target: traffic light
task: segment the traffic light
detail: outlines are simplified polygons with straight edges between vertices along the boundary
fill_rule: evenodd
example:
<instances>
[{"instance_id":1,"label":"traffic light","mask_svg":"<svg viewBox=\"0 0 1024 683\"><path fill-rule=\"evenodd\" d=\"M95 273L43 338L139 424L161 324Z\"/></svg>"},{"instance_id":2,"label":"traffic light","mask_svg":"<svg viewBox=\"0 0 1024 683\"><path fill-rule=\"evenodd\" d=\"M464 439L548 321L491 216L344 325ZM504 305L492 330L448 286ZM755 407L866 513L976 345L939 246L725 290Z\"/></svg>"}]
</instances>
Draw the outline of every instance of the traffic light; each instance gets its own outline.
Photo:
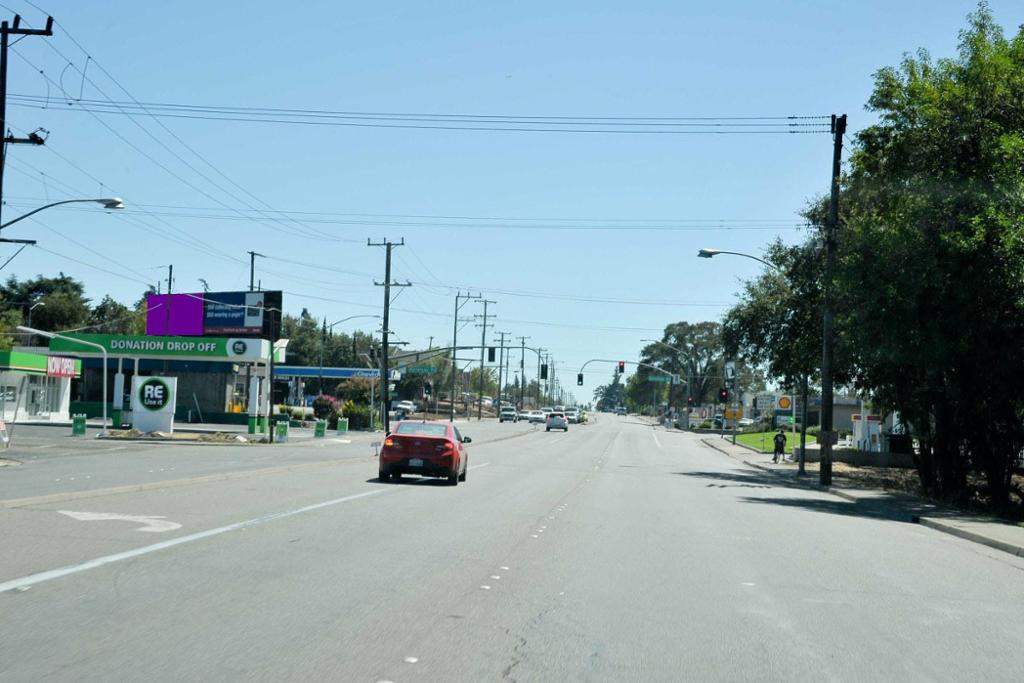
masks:
<instances>
[{"instance_id":1,"label":"traffic light","mask_svg":"<svg viewBox=\"0 0 1024 683\"><path fill-rule=\"evenodd\" d=\"M432 395L432 382L428 381L424 384L423 392L426 397Z\"/></svg>"},{"instance_id":2,"label":"traffic light","mask_svg":"<svg viewBox=\"0 0 1024 683\"><path fill-rule=\"evenodd\" d=\"M581 387L584 383L583 375L582 373L578 373L577 378L577 385Z\"/></svg>"},{"instance_id":3,"label":"traffic light","mask_svg":"<svg viewBox=\"0 0 1024 683\"><path fill-rule=\"evenodd\" d=\"M493 347L488 347L488 362L495 362L496 351L495 347L491 346Z\"/></svg>"},{"instance_id":4,"label":"traffic light","mask_svg":"<svg viewBox=\"0 0 1024 683\"><path fill-rule=\"evenodd\" d=\"M723 387L719 391L719 402L725 404L723 403L728 403L729 397L729 393L728 389Z\"/></svg>"},{"instance_id":5,"label":"traffic light","mask_svg":"<svg viewBox=\"0 0 1024 683\"><path fill-rule=\"evenodd\" d=\"M619 361L618 364L618 371L620 374L624 374L625 366L625 365L624 361Z\"/></svg>"},{"instance_id":6,"label":"traffic light","mask_svg":"<svg viewBox=\"0 0 1024 683\"><path fill-rule=\"evenodd\" d=\"M540 368L540 377L543 381L548 379L548 364L542 364Z\"/></svg>"}]
</instances>

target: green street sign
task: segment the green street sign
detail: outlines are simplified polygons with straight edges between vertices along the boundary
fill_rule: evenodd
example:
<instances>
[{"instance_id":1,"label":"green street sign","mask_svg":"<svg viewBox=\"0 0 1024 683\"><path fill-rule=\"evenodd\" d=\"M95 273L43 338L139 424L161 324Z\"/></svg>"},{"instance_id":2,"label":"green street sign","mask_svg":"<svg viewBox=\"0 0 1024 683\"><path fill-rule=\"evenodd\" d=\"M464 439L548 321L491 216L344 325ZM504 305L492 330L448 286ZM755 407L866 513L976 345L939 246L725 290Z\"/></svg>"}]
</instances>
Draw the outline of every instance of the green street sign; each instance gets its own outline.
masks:
<instances>
[{"instance_id":1,"label":"green street sign","mask_svg":"<svg viewBox=\"0 0 1024 683\"><path fill-rule=\"evenodd\" d=\"M433 366L412 366L404 369L403 371L410 374L431 374L437 372L437 368Z\"/></svg>"},{"instance_id":2,"label":"green street sign","mask_svg":"<svg viewBox=\"0 0 1024 683\"><path fill-rule=\"evenodd\" d=\"M672 381L672 377L668 375L656 374L652 374L647 377L649 382L662 383L668 383Z\"/></svg>"}]
</instances>

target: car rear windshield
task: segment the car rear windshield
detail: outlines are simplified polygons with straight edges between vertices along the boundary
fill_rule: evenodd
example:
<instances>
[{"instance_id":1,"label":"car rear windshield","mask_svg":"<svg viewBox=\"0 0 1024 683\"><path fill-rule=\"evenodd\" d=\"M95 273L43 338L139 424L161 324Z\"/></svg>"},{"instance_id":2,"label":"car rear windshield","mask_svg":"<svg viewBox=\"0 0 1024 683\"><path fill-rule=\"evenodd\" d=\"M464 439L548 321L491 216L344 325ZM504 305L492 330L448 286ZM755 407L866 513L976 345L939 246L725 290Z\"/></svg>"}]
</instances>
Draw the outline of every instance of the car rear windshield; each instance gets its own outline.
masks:
<instances>
[{"instance_id":1,"label":"car rear windshield","mask_svg":"<svg viewBox=\"0 0 1024 683\"><path fill-rule=\"evenodd\" d=\"M444 437L447 435L447 425L439 424L408 422L401 422L397 427L396 434Z\"/></svg>"},{"instance_id":2,"label":"car rear windshield","mask_svg":"<svg viewBox=\"0 0 1024 683\"><path fill-rule=\"evenodd\" d=\"M561 413L554 412L550 414L552 418L553 417L560 418L565 416L563 415L565 414Z\"/></svg>"}]
</instances>

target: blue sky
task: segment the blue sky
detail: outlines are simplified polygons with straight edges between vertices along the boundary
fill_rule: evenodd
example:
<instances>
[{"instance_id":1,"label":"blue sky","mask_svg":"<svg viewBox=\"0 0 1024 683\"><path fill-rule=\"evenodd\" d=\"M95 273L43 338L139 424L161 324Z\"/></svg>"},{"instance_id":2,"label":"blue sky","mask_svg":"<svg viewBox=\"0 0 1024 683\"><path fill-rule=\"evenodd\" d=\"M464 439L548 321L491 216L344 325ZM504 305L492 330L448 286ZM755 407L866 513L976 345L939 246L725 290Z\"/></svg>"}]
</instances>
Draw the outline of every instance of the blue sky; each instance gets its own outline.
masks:
<instances>
[{"instance_id":1,"label":"blue sky","mask_svg":"<svg viewBox=\"0 0 1024 683\"><path fill-rule=\"evenodd\" d=\"M132 301L173 262L177 291L201 291L200 277L214 290L246 289L250 248L273 257L256 263L263 287L285 290L285 309L330 319L380 311L384 255L365 241L404 238L408 246L395 250L394 277L418 283L397 297L391 328L413 346L450 341L454 292L467 284L495 300L496 330L526 336L565 364L560 378L573 386L577 367L590 357L636 359L643 338L654 337L669 322L719 319L758 264L741 258L695 259L701 246L758 253L776 237L799 240L797 213L807 200L827 190L831 147L829 135L610 135L280 125L161 118L163 124L203 158L197 158L151 118L83 113L61 102L66 98L129 100L148 102L379 112L594 117L763 116L849 114L853 131L872 120L863 109L875 70L922 46L936 56L950 56L974 2L688 2L346 3L196 2L152 3L106 0L102 3L38 2L59 24L54 38L27 37L11 50L9 94L50 96L47 108L8 105L8 124L18 134L41 127L51 131L46 148L10 147L4 186L4 221L53 199L118 194L130 208L116 217L95 209L52 210L5 230L6 236L38 239L43 249L25 250L2 274L23 277L62 271L85 281L89 296ZM487 217L502 227L435 227L394 215ZM1024 21L1020 0L992 0L995 17L1010 32ZM625 220L669 221L701 230L593 229ZM3 0L5 15L16 12L38 27L46 15L25 2ZM276 220L238 219L268 205L276 210L313 212ZM609 378L611 366L590 368L580 399ZM577 218L580 230L522 229L537 225ZM711 228L710 220L757 225L757 230ZM643 301L632 304L574 301L565 297ZM469 323L459 336L479 339L480 330ZM356 319L350 325L370 330L373 321Z\"/></svg>"}]
</instances>

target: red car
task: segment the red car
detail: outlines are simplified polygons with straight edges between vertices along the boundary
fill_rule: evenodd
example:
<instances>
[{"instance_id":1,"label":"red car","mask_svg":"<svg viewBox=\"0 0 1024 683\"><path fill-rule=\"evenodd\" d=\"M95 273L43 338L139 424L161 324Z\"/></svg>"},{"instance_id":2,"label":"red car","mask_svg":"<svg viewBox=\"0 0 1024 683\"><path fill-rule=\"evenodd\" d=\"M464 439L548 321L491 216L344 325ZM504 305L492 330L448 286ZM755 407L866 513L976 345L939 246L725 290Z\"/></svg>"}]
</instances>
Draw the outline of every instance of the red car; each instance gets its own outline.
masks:
<instances>
[{"instance_id":1,"label":"red car","mask_svg":"<svg viewBox=\"0 0 1024 683\"><path fill-rule=\"evenodd\" d=\"M393 477L397 480L404 474L417 474L421 476L447 478L449 483L454 486L460 481L466 481L468 455L463 444L471 442L471 438L462 436L454 425L446 422L404 421L398 423L385 440L379 458L379 480L385 483Z\"/></svg>"}]
</instances>

